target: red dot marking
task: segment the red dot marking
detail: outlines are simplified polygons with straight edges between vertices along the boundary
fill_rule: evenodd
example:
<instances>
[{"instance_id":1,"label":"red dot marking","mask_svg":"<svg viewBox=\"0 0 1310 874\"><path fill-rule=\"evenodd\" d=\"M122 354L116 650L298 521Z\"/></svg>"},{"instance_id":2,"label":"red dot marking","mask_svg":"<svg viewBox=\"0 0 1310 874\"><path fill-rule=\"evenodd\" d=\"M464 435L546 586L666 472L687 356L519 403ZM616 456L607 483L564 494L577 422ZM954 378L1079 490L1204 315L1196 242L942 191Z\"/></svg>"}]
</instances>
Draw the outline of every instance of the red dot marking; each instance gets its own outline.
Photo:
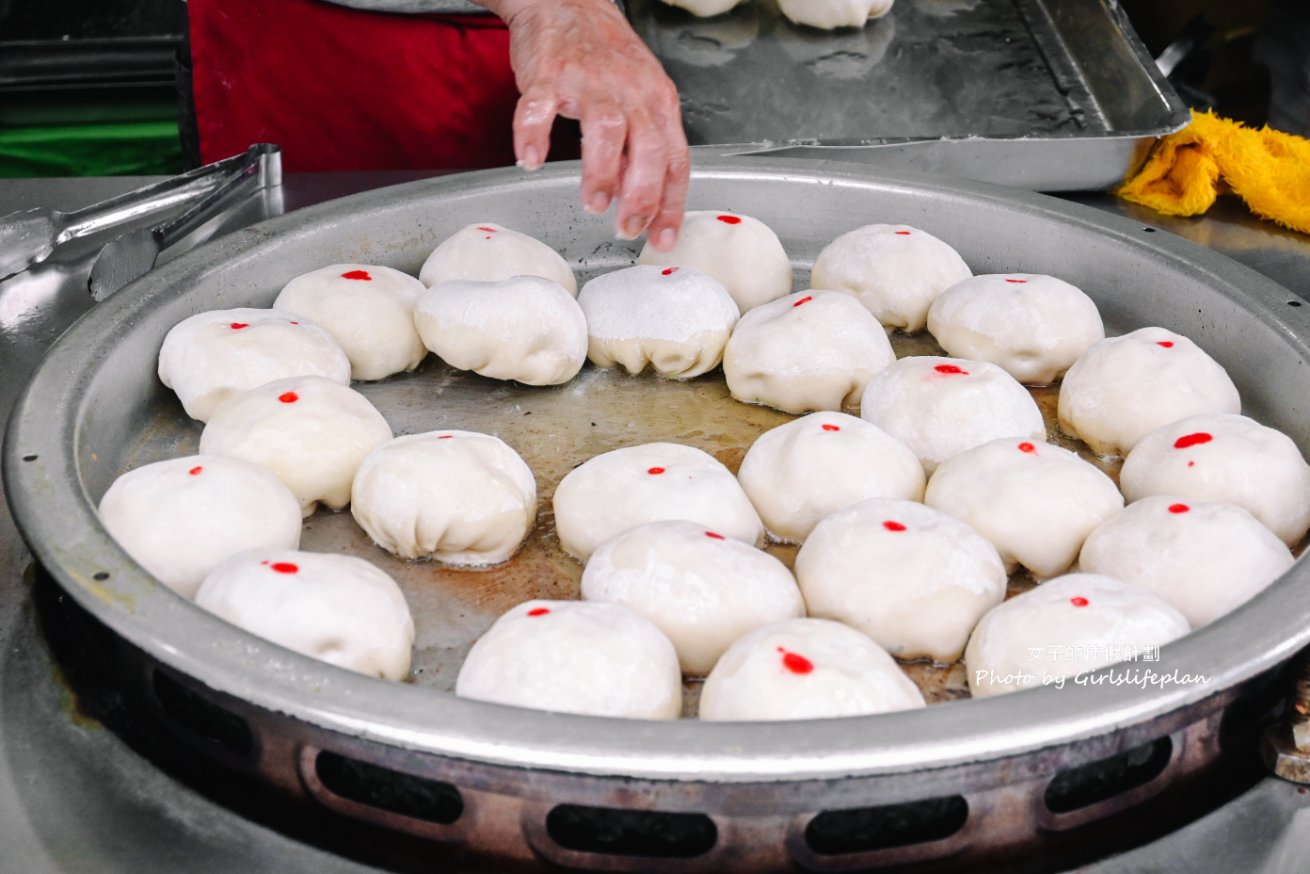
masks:
<instances>
[{"instance_id":1,"label":"red dot marking","mask_svg":"<svg viewBox=\"0 0 1310 874\"><path fill-rule=\"evenodd\" d=\"M277 397L280 402L290 404L298 401L299 397L297 393L293 391L287 391Z\"/></svg>"},{"instance_id":2,"label":"red dot marking","mask_svg":"<svg viewBox=\"0 0 1310 874\"><path fill-rule=\"evenodd\" d=\"M371 275L366 270L353 270L342 274L341 277L349 280L354 280L371 281L372 279Z\"/></svg>"},{"instance_id":3,"label":"red dot marking","mask_svg":"<svg viewBox=\"0 0 1310 874\"><path fill-rule=\"evenodd\" d=\"M800 674L808 674L814 670L814 665L810 660L797 653L787 651L782 647L778 647L777 651L783 654L782 663L785 668L793 673Z\"/></svg>"},{"instance_id":4,"label":"red dot marking","mask_svg":"<svg viewBox=\"0 0 1310 874\"><path fill-rule=\"evenodd\" d=\"M447 435L440 435L436 438L438 439L452 439L454 435L445 434Z\"/></svg>"},{"instance_id":5,"label":"red dot marking","mask_svg":"<svg viewBox=\"0 0 1310 874\"><path fill-rule=\"evenodd\" d=\"M528 611L526 615L530 617L535 617L545 615L551 612L548 608L539 607Z\"/></svg>"},{"instance_id":6,"label":"red dot marking","mask_svg":"<svg viewBox=\"0 0 1310 874\"><path fill-rule=\"evenodd\" d=\"M894 232L894 234L899 235L911 235L912 231L903 230L899 230Z\"/></svg>"},{"instance_id":7,"label":"red dot marking","mask_svg":"<svg viewBox=\"0 0 1310 874\"><path fill-rule=\"evenodd\" d=\"M291 321L290 324L293 325L298 325L301 324L297 321Z\"/></svg>"},{"instance_id":8,"label":"red dot marking","mask_svg":"<svg viewBox=\"0 0 1310 874\"><path fill-rule=\"evenodd\" d=\"M199 475L203 470L203 466L195 466L188 471L189 475L195 476Z\"/></svg>"},{"instance_id":9,"label":"red dot marking","mask_svg":"<svg viewBox=\"0 0 1310 874\"><path fill-rule=\"evenodd\" d=\"M654 475L659 475L665 473L665 468L661 467L652 467L647 470L647 474Z\"/></svg>"},{"instance_id":10,"label":"red dot marking","mask_svg":"<svg viewBox=\"0 0 1310 874\"><path fill-rule=\"evenodd\" d=\"M1018 284L1026 284L1027 280L1026 279L1012 278L1008 278L1005 280L1007 283Z\"/></svg>"},{"instance_id":11,"label":"red dot marking","mask_svg":"<svg viewBox=\"0 0 1310 874\"><path fill-rule=\"evenodd\" d=\"M813 296L807 296L793 303L792 307L798 307L813 300Z\"/></svg>"},{"instance_id":12,"label":"red dot marking","mask_svg":"<svg viewBox=\"0 0 1310 874\"><path fill-rule=\"evenodd\" d=\"M679 269L676 267L670 267L661 271L661 275L668 276L672 274Z\"/></svg>"},{"instance_id":13,"label":"red dot marking","mask_svg":"<svg viewBox=\"0 0 1310 874\"><path fill-rule=\"evenodd\" d=\"M907 530L905 524L892 520L884 521L883 526L887 531L894 532L902 532Z\"/></svg>"},{"instance_id":14,"label":"red dot marking","mask_svg":"<svg viewBox=\"0 0 1310 874\"><path fill-rule=\"evenodd\" d=\"M726 224L733 225L740 224L742 220L740 217L731 215L718 215L717 220Z\"/></svg>"},{"instance_id":15,"label":"red dot marking","mask_svg":"<svg viewBox=\"0 0 1310 874\"><path fill-rule=\"evenodd\" d=\"M1177 439L1174 444L1174 448L1179 449L1184 449L1210 442L1214 439L1211 434L1204 432L1197 432L1191 434L1185 435Z\"/></svg>"},{"instance_id":16,"label":"red dot marking","mask_svg":"<svg viewBox=\"0 0 1310 874\"><path fill-rule=\"evenodd\" d=\"M1168 507L1168 512L1175 514L1180 514L1189 512L1190 508L1187 504L1179 503L1175 503Z\"/></svg>"},{"instance_id":17,"label":"red dot marking","mask_svg":"<svg viewBox=\"0 0 1310 874\"><path fill-rule=\"evenodd\" d=\"M299 569L296 564L287 562L278 562L271 565L272 570L278 573L287 574L293 574L297 573Z\"/></svg>"},{"instance_id":18,"label":"red dot marking","mask_svg":"<svg viewBox=\"0 0 1310 874\"><path fill-rule=\"evenodd\" d=\"M969 375L969 373L958 366L953 364L941 364L934 367L935 372L947 375Z\"/></svg>"},{"instance_id":19,"label":"red dot marking","mask_svg":"<svg viewBox=\"0 0 1310 874\"><path fill-rule=\"evenodd\" d=\"M1029 442L1022 442L1017 447L1021 452L1028 453L1035 453L1036 449L1035 445Z\"/></svg>"},{"instance_id":20,"label":"red dot marking","mask_svg":"<svg viewBox=\"0 0 1310 874\"><path fill-rule=\"evenodd\" d=\"M266 566L270 564L269 560L265 560L260 563L262 566Z\"/></svg>"},{"instance_id":21,"label":"red dot marking","mask_svg":"<svg viewBox=\"0 0 1310 874\"><path fill-rule=\"evenodd\" d=\"M1173 341L1157 341L1156 345L1160 346L1167 349L1171 348L1175 345Z\"/></svg>"},{"instance_id":22,"label":"red dot marking","mask_svg":"<svg viewBox=\"0 0 1310 874\"><path fill-rule=\"evenodd\" d=\"M824 424L821 426L823 431L836 432L841 430L840 426L832 424Z\"/></svg>"},{"instance_id":23,"label":"red dot marking","mask_svg":"<svg viewBox=\"0 0 1310 874\"><path fill-rule=\"evenodd\" d=\"M496 233L497 229L491 227L485 226L477 226L477 230L482 231L488 233Z\"/></svg>"},{"instance_id":24,"label":"red dot marking","mask_svg":"<svg viewBox=\"0 0 1310 874\"><path fill-rule=\"evenodd\" d=\"M1090 602L1087 598L1080 596L1076 596L1070 599L1070 603L1074 606L1079 608L1088 606Z\"/></svg>"},{"instance_id":25,"label":"red dot marking","mask_svg":"<svg viewBox=\"0 0 1310 874\"><path fill-rule=\"evenodd\" d=\"M722 535L715 532L710 531L706 531L705 536L712 539L721 540L727 539Z\"/></svg>"},{"instance_id":26,"label":"red dot marking","mask_svg":"<svg viewBox=\"0 0 1310 874\"><path fill-rule=\"evenodd\" d=\"M1195 466L1195 462L1190 460L1186 466L1190 468Z\"/></svg>"},{"instance_id":27,"label":"red dot marking","mask_svg":"<svg viewBox=\"0 0 1310 874\"><path fill-rule=\"evenodd\" d=\"M230 325L230 329L235 330L240 330L249 327L249 323L233 322Z\"/></svg>"}]
</instances>

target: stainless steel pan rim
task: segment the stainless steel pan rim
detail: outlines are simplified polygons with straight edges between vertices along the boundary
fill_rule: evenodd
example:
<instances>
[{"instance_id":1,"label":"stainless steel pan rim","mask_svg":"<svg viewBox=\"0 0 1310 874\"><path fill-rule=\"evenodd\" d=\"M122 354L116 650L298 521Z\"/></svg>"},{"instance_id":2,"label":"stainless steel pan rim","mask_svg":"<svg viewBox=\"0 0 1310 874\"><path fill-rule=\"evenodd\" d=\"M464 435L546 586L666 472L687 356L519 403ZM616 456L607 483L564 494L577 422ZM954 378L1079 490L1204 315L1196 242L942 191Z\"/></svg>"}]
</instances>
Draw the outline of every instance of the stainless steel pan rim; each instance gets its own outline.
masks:
<instances>
[{"instance_id":1,"label":"stainless steel pan rim","mask_svg":"<svg viewBox=\"0 0 1310 874\"><path fill-rule=\"evenodd\" d=\"M4 477L14 515L39 561L80 604L150 656L209 687L322 728L419 752L489 764L601 776L736 783L888 775L1002 759L1158 721L1284 662L1310 642L1310 600L1302 596L1310 571L1301 563L1236 614L1164 648L1157 669L1205 675L1210 682L1156 687L1140 684L1053 688L879 716L766 725L628 721L536 712L455 698L450 694L358 676L269 644L209 615L155 582L113 543L100 526L81 476L84 428L97 414L93 383L100 363L153 308L206 275L274 252L346 217L357 222L405 204L448 204L492 191L513 191L525 185L561 193L561 220L575 233L606 241L605 222L573 208L579 166L556 164L526 179L514 169L465 174L369 192L269 221L163 266L93 310L57 341L15 408L4 449ZM808 161L698 157L695 179L748 187L752 181L962 203L979 210L1000 209L1103 239L1203 282L1247 312L1265 334L1294 351L1302 366L1310 357L1310 320L1303 309L1288 308L1291 293L1245 267L1165 233L1145 234L1139 224L1044 196L977 183ZM206 308L232 305L222 289ZM1299 399L1288 414L1306 418Z\"/></svg>"}]
</instances>

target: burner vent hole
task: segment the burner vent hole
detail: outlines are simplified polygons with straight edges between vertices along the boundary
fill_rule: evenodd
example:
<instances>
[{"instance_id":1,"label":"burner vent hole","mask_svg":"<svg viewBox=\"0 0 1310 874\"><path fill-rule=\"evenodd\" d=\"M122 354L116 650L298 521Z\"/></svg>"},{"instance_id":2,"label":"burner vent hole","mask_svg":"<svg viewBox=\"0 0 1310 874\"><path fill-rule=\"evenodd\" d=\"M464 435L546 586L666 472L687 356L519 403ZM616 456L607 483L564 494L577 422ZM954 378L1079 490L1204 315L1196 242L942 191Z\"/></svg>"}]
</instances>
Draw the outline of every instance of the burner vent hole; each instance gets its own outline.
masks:
<instances>
[{"instance_id":1,"label":"burner vent hole","mask_svg":"<svg viewBox=\"0 0 1310 874\"><path fill-rule=\"evenodd\" d=\"M1057 773L1048 785L1045 794L1045 804L1052 813L1061 814L1085 808L1146 784L1162 773L1170 762L1173 745L1170 737L1166 736L1116 755Z\"/></svg>"},{"instance_id":2,"label":"burner vent hole","mask_svg":"<svg viewBox=\"0 0 1310 874\"><path fill-rule=\"evenodd\" d=\"M346 800L417 820L445 825L453 824L464 812L464 801L457 788L450 784L403 773L327 751L320 751L315 760L316 773L323 786L334 794Z\"/></svg>"},{"instance_id":3,"label":"burner vent hole","mask_svg":"<svg viewBox=\"0 0 1310 874\"><path fill-rule=\"evenodd\" d=\"M716 845L717 829L713 821L705 814L643 811L569 805L557 805L546 816L546 830L551 839L563 848L581 852L664 858L691 858L705 854Z\"/></svg>"},{"instance_id":4,"label":"burner vent hole","mask_svg":"<svg viewBox=\"0 0 1310 874\"><path fill-rule=\"evenodd\" d=\"M247 756L254 749L254 738L249 726L242 718L196 693L162 672L155 670L152 681L153 689L159 706L171 719L203 740L221 747L240 756Z\"/></svg>"},{"instance_id":5,"label":"burner vent hole","mask_svg":"<svg viewBox=\"0 0 1310 874\"><path fill-rule=\"evenodd\" d=\"M812 852L823 855L838 855L870 852L931 842L948 838L960 830L967 821L969 810L966 800L957 795L883 806L821 812L812 819L805 830L805 839Z\"/></svg>"}]
</instances>

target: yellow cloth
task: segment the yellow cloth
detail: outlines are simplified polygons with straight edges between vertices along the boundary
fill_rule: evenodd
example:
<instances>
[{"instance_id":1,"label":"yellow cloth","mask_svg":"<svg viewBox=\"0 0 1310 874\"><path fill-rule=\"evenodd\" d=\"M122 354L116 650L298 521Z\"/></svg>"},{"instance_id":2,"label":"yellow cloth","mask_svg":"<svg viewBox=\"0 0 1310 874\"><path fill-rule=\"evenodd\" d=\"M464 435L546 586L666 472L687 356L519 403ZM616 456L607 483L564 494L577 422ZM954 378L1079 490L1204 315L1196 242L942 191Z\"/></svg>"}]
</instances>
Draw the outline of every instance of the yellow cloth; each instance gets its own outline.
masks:
<instances>
[{"instance_id":1,"label":"yellow cloth","mask_svg":"<svg viewBox=\"0 0 1310 874\"><path fill-rule=\"evenodd\" d=\"M1197 215L1212 206L1223 184L1241 197L1254 214L1310 235L1310 140L1266 128L1256 130L1210 113L1193 112L1189 127L1159 140L1142 168L1115 191L1121 197L1171 215Z\"/></svg>"}]
</instances>

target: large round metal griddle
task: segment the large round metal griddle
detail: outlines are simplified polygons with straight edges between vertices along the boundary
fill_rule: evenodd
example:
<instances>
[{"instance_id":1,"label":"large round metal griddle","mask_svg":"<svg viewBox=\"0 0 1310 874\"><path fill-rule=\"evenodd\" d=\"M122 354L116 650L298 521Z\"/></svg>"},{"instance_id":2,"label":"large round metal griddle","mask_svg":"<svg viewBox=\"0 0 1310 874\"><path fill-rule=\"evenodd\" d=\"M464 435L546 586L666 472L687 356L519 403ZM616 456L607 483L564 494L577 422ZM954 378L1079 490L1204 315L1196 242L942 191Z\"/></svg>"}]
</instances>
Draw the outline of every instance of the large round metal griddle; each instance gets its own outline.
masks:
<instances>
[{"instance_id":1,"label":"large round metal griddle","mask_svg":"<svg viewBox=\"0 0 1310 874\"><path fill-rule=\"evenodd\" d=\"M1143 671L1186 674L1203 681L1067 685L985 700L948 702L959 679L942 673L938 703L923 710L851 719L765 724L625 721L529 711L456 698L448 692L467 645L503 610L528 597L572 597L580 570L554 544L548 501L559 478L579 462L613 447L659 439L698 444L733 465L755 435L789 417L731 401L717 374L683 384L586 370L569 385L539 390L451 372L431 359L417 373L357 387L376 402L398 434L453 426L495 432L525 453L538 478L543 506L529 548L505 569L477 573L399 562L371 545L346 514L320 513L307 521L304 548L364 554L400 578L419 620L414 683L396 684L359 676L284 650L215 619L157 583L111 541L97 522L94 504L123 469L194 450L200 431L155 376L156 355L166 330L191 314L220 307L268 306L287 279L326 264L351 261L389 265L413 273L437 242L469 222L496 221L535 236L561 252L583 279L633 263L639 244L613 240L608 218L587 215L577 206L578 165L562 163L530 176L511 170L467 174L373 191L298 212L242 231L159 268L88 313L54 346L14 411L4 450L4 477L15 517L38 560L81 605L139 653L144 675L157 669L253 726L254 747L231 759L286 789L325 796L312 764L324 749L456 786L479 815L433 826L401 818L413 831L482 846L510 846L507 834L524 835L533 852L575 865L591 857L544 847L541 813L560 803L709 813L725 845L732 820L739 848L759 839L741 817L785 834L793 856L823 868L793 834L814 811L943 796L1048 779L1055 772L1173 734L1175 760L1200 757L1196 729L1310 642L1310 602L1304 563L1236 613L1167 647ZM1124 219L1038 195L974 183L817 162L699 158L688 208L729 209L759 217L779 233L803 289L814 257L836 235L867 222L901 222L922 228L954 244L975 272L1025 271L1060 275L1096 298L1111 334L1156 323L1189 335L1227 367L1243 395L1244 411L1310 448L1310 380L1306 376L1310 316L1287 290L1222 256ZM381 820L350 802L340 802L342 811Z\"/></svg>"}]
</instances>

